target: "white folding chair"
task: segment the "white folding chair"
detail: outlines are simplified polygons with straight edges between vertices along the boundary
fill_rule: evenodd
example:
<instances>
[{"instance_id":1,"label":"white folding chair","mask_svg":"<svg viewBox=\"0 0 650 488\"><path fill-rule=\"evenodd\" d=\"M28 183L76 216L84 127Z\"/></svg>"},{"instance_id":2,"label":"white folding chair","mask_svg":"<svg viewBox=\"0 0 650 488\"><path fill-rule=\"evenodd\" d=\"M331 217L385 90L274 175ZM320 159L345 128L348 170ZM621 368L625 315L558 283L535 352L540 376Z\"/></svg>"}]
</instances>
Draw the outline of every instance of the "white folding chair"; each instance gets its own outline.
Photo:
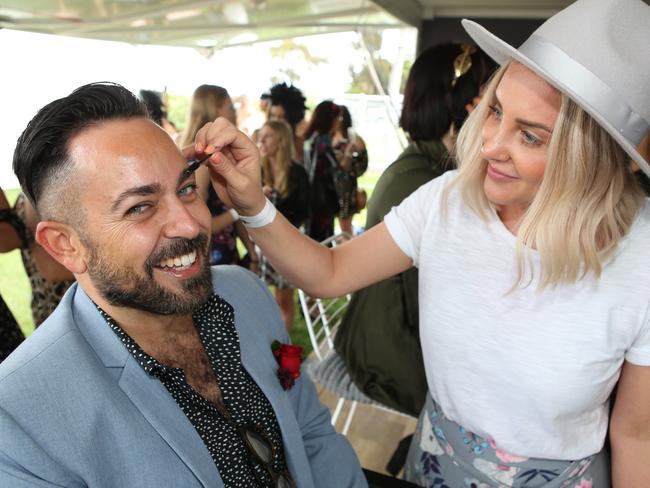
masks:
<instances>
[{"instance_id":1,"label":"white folding chair","mask_svg":"<svg viewBox=\"0 0 650 488\"><path fill-rule=\"evenodd\" d=\"M351 299L350 295L326 299L317 298L309 295L303 289L298 289L299 299L304 319L307 327L315 358L306 364L306 371L313 380L339 397L337 404L332 415L332 425L336 425L346 401L350 401L350 407L341 434L347 435L358 403L368 404L386 411L404 416L401 412L391 409L365 395L354 383L348 374L346 366L334 348L334 336L338 327L342 321L345 311ZM346 233L341 233L326 239L322 244L334 247L352 237Z\"/></svg>"}]
</instances>

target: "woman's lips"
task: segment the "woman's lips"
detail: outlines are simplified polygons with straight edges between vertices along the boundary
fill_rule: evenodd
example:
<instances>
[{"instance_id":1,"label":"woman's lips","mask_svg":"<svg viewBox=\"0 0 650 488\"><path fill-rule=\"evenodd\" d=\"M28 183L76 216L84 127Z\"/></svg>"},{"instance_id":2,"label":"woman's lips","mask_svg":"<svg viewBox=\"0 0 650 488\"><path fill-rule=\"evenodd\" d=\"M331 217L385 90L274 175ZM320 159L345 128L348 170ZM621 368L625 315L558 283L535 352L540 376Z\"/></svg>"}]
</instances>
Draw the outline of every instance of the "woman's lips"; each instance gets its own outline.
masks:
<instances>
[{"instance_id":1,"label":"woman's lips","mask_svg":"<svg viewBox=\"0 0 650 488\"><path fill-rule=\"evenodd\" d=\"M517 177L511 176L507 174L497 170L491 163L488 163L487 168L487 173L489 177L495 180L500 181L510 181L518 179Z\"/></svg>"}]
</instances>

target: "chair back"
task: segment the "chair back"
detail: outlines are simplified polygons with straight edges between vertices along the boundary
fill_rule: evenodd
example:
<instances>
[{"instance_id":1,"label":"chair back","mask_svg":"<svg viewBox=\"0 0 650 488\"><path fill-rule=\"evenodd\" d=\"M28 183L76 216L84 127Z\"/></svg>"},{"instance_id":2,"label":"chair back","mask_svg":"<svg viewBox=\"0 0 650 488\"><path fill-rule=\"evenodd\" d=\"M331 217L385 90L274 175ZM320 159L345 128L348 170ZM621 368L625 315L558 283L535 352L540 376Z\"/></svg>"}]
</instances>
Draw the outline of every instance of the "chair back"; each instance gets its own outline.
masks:
<instances>
[{"instance_id":1,"label":"chair back","mask_svg":"<svg viewBox=\"0 0 650 488\"><path fill-rule=\"evenodd\" d=\"M344 296L324 299L312 296L301 289L297 289L302 312L308 331L313 350L318 359L321 360L334 348L333 337L342 320L346 308L351 298L349 294ZM343 232L332 236L321 242L321 244L330 247L335 247L351 238L350 234Z\"/></svg>"}]
</instances>

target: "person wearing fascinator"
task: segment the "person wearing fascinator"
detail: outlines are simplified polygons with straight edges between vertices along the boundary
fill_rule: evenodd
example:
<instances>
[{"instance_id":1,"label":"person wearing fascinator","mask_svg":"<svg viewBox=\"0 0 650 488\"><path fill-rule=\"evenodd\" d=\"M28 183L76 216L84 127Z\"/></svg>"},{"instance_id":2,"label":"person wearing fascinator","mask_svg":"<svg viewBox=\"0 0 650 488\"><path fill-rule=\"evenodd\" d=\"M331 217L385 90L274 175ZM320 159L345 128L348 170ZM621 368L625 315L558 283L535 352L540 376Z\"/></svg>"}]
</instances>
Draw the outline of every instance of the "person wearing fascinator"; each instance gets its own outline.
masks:
<instances>
[{"instance_id":1,"label":"person wearing fascinator","mask_svg":"<svg viewBox=\"0 0 650 488\"><path fill-rule=\"evenodd\" d=\"M404 477L425 487L646 487L650 478L650 257L650 204L634 175L631 162L650 175L650 167L637 148L650 131L650 6L640 0L578 0L546 21L516 50L474 22L462 21L475 43L501 65L460 131L457 143L458 168L423 185L385 216L384 221L358 237L332 250L321 246L302 235L266 202L259 181L258 155L253 144L220 119L198 133L196 151L221 150L210 161L216 189L250 220L251 236L280 273L297 286L321 296L340 296L415 266L419 268L419 329L429 391L407 460ZM616 386L618 392L612 409L610 399Z\"/></svg>"}]
</instances>

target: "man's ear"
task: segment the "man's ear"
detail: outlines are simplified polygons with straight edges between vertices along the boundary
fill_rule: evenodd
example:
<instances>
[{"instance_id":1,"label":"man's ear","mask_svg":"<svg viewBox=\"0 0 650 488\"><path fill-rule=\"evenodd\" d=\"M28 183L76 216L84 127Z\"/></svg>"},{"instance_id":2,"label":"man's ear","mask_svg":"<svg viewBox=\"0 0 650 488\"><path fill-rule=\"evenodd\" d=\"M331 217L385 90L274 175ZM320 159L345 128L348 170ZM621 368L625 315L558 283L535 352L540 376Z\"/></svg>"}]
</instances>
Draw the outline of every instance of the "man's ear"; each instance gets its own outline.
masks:
<instances>
[{"instance_id":1,"label":"man's ear","mask_svg":"<svg viewBox=\"0 0 650 488\"><path fill-rule=\"evenodd\" d=\"M85 272L87 268L85 258L85 249L82 244L77 233L67 225L59 222L51 221L42 221L37 224L35 235L36 241L58 262L74 274L80 274Z\"/></svg>"}]
</instances>

